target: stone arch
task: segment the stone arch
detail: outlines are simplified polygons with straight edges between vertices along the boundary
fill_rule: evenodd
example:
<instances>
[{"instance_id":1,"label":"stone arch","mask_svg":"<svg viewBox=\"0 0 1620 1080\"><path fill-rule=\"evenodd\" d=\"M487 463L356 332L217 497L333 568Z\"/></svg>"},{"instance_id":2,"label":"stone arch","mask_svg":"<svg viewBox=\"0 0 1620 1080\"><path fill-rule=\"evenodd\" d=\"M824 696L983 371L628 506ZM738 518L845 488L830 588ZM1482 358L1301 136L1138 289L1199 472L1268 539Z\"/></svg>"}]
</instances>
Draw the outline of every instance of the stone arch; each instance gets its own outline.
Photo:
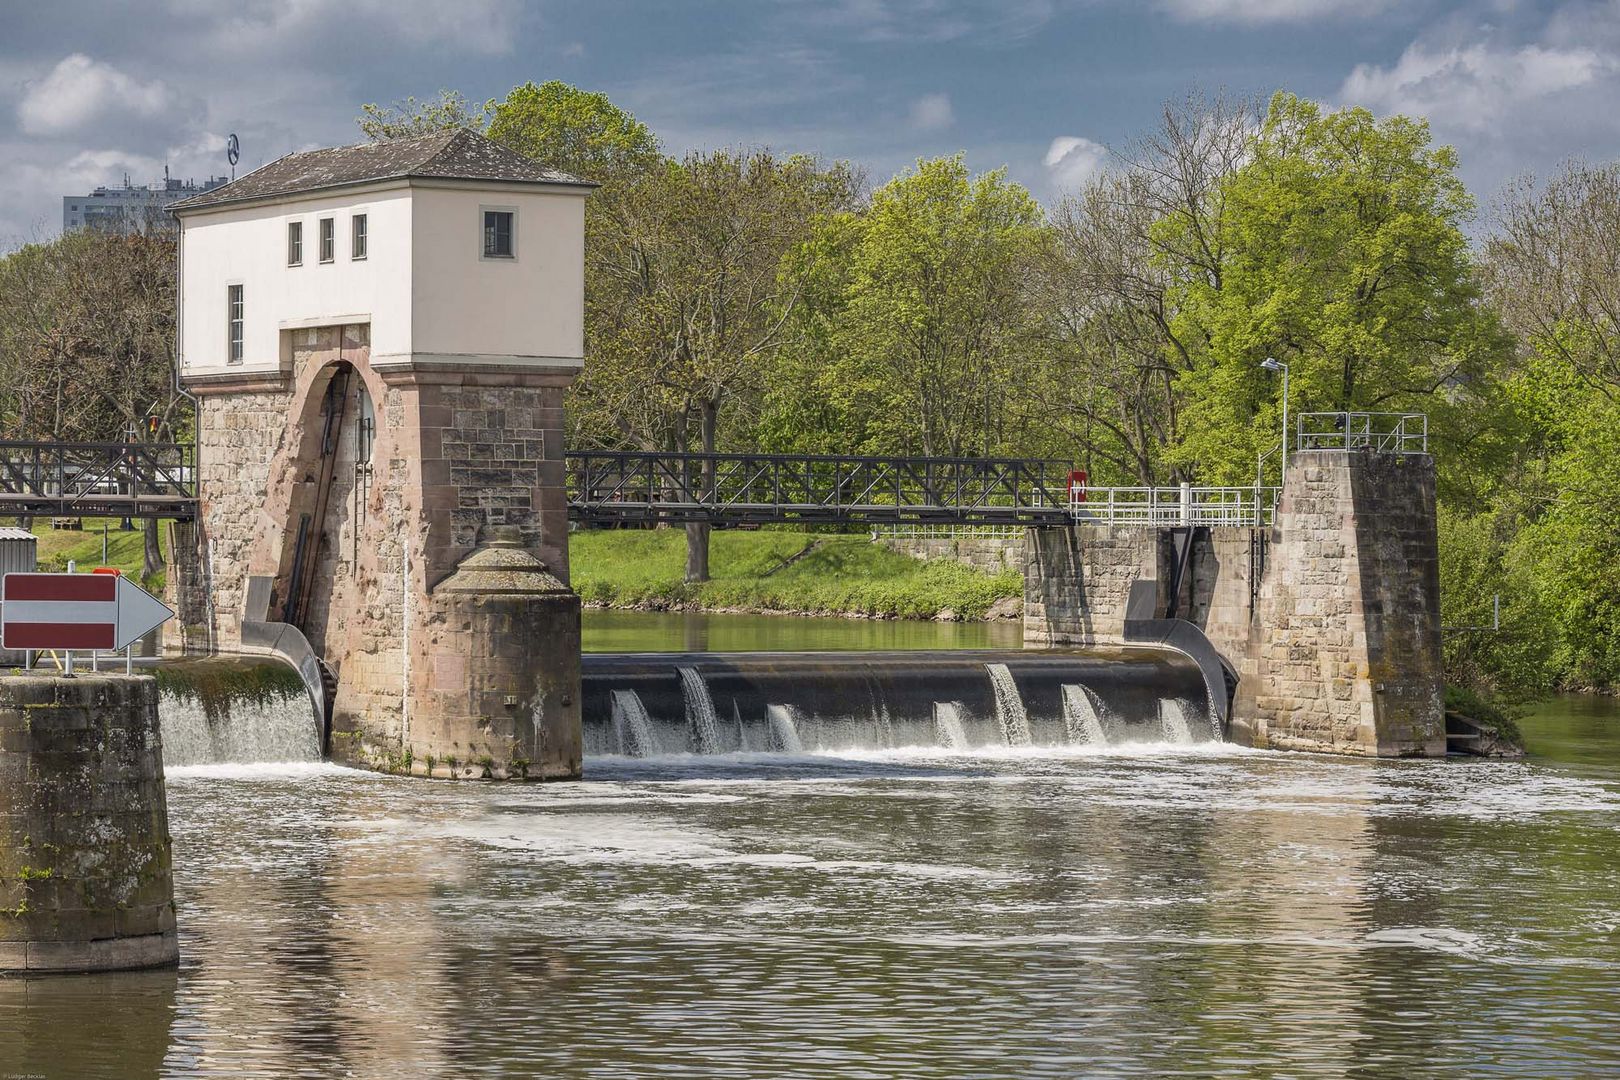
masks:
<instances>
[{"instance_id":1,"label":"stone arch","mask_svg":"<svg viewBox=\"0 0 1620 1080\"><path fill-rule=\"evenodd\" d=\"M282 526L264 536L266 563L275 569L269 617L300 627L318 654L337 666L344 646L334 624L341 626L342 594L352 588L359 569L363 537L372 514L372 494L385 424L379 423L383 386L371 366L365 325L292 330L293 385L287 426L266 493L265 516Z\"/></svg>"}]
</instances>

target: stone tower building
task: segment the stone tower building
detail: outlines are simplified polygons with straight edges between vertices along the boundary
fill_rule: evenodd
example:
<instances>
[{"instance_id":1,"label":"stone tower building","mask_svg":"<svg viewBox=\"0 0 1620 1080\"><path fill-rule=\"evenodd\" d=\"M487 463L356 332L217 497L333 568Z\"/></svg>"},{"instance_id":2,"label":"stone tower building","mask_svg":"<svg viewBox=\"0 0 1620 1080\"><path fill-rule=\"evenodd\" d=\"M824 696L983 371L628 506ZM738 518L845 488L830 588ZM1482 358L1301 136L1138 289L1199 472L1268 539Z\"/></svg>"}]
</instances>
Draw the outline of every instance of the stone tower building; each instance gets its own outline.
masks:
<instances>
[{"instance_id":1,"label":"stone tower building","mask_svg":"<svg viewBox=\"0 0 1620 1080\"><path fill-rule=\"evenodd\" d=\"M331 751L339 759L415 771L563 776L578 773L579 748L566 720L577 708L577 599L572 599L572 640L534 641L504 630L470 634L435 588L500 527L503 547L520 547L566 584L567 511L563 483L563 392L581 368L583 347L583 210L590 183L543 166L468 130L294 154L171 208L180 223L180 365L182 382L198 401L199 520L183 546L195 545L196 565L175 584L189 649L278 652L323 674L333 718ZM542 622L550 636L570 638L567 618ZM442 723L447 710L468 720Z\"/></svg>"}]
</instances>

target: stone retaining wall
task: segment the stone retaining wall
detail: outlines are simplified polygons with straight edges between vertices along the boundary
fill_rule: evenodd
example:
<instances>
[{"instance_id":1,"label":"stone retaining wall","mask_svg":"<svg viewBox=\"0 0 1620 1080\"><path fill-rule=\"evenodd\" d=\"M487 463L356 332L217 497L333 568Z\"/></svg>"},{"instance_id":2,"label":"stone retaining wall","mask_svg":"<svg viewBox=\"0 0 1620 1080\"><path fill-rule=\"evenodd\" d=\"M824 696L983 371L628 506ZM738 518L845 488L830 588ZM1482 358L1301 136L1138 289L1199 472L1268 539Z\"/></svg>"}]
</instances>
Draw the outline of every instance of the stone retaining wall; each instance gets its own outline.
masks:
<instances>
[{"instance_id":1,"label":"stone retaining wall","mask_svg":"<svg viewBox=\"0 0 1620 1080\"><path fill-rule=\"evenodd\" d=\"M1010 569L1024 572L1027 560L1027 543L1024 532L1015 535L1001 536L890 536L879 533L879 541L892 550L925 561L945 559L958 562L986 573L995 574Z\"/></svg>"},{"instance_id":2,"label":"stone retaining wall","mask_svg":"<svg viewBox=\"0 0 1620 1080\"><path fill-rule=\"evenodd\" d=\"M1164 582L1167 578L1160 572L1161 555L1157 530L1137 527L1084 525L1065 528L1029 529L1024 600L1024 640L1027 647L1122 643L1127 606L1132 585L1140 580Z\"/></svg>"}]
</instances>

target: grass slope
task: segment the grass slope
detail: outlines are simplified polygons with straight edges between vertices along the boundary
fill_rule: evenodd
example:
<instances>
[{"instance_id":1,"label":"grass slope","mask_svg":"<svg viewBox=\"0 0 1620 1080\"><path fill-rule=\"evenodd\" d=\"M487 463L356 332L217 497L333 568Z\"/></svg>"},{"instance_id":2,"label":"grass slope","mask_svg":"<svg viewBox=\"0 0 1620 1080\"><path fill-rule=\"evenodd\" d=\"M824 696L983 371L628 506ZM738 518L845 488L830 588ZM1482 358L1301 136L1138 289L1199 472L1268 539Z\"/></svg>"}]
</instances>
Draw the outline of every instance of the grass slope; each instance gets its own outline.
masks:
<instances>
[{"instance_id":1,"label":"grass slope","mask_svg":"<svg viewBox=\"0 0 1620 1080\"><path fill-rule=\"evenodd\" d=\"M922 562L859 536L776 531L715 531L711 537L711 582L694 585L684 583L685 533L678 529L655 530L586 530L569 538L573 585L586 602L618 607L692 607L849 614L907 618L932 618L947 609L966 619L981 618L996 600L1022 594L1022 578L1015 570L992 575L949 561Z\"/></svg>"}]
</instances>

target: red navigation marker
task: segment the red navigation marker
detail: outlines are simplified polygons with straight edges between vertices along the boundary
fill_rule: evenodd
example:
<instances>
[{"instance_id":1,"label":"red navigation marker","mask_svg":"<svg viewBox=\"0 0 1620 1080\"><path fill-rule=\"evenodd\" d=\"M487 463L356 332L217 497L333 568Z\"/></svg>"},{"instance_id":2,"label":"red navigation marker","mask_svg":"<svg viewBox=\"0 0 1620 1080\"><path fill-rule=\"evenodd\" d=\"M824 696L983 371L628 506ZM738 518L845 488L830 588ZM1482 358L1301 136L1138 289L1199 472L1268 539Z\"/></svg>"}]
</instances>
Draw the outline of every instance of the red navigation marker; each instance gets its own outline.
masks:
<instances>
[{"instance_id":1,"label":"red navigation marker","mask_svg":"<svg viewBox=\"0 0 1620 1080\"><path fill-rule=\"evenodd\" d=\"M0 608L0 649L115 650L122 649L172 617L174 612L127 577L102 574L5 573Z\"/></svg>"}]
</instances>

